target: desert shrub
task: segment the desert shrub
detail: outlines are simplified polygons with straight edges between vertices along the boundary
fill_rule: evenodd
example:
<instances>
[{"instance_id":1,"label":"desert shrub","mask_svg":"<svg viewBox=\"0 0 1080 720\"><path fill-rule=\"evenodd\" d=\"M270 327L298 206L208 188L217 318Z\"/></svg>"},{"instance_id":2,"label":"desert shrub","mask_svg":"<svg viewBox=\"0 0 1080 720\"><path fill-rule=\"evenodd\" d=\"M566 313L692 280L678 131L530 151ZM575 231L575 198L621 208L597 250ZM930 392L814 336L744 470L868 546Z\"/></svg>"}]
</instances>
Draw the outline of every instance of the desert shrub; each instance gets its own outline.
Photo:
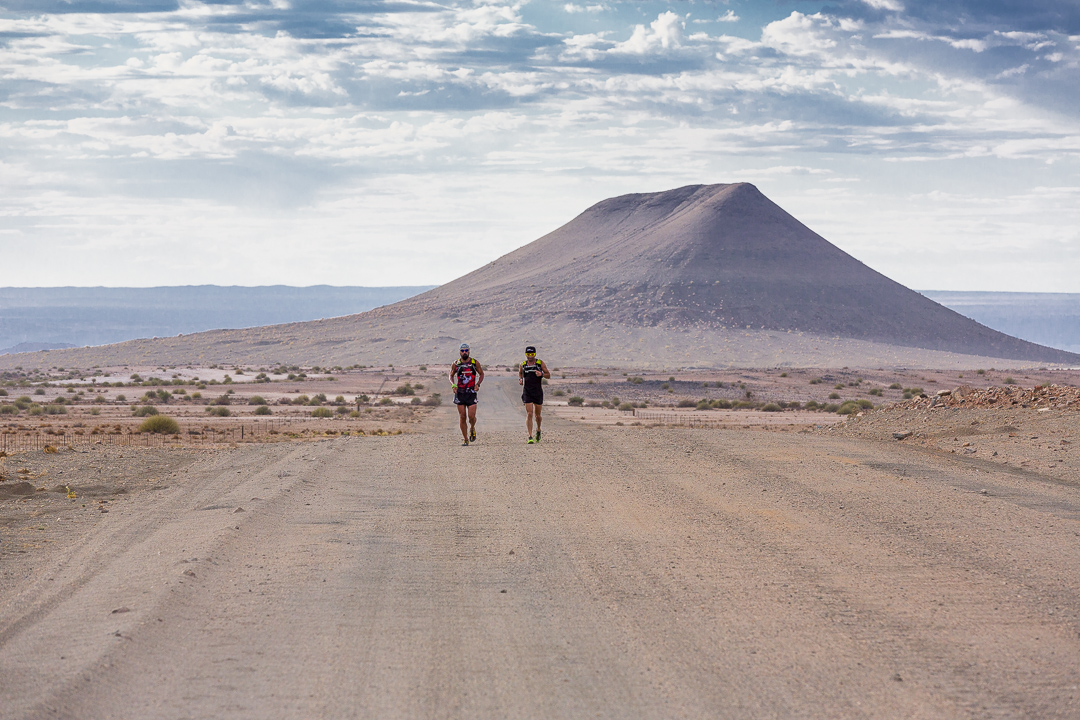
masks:
<instances>
[{"instance_id":1,"label":"desert shrub","mask_svg":"<svg viewBox=\"0 0 1080 720\"><path fill-rule=\"evenodd\" d=\"M628 382L632 384L639 385L643 383L644 381L642 377L634 376L628 378Z\"/></svg>"},{"instance_id":2,"label":"desert shrub","mask_svg":"<svg viewBox=\"0 0 1080 720\"><path fill-rule=\"evenodd\" d=\"M210 415L217 417L227 417L231 414L228 407L220 406L208 406L205 411Z\"/></svg>"},{"instance_id":3,"label":"desert shrub","mask_svg":"<svg viewBox=\"0 0 1080 720\"><path fill-rule=\"evenodd\" d=\"M712 401L711 406L715 409L731 409L732 405L731 401L724 399L717 399Z\"/></svg>"},{"instance_id":4,"label":"desert shrub","mask_svg":"<svg viewBox=\"0 0 1080 720\"><path fill-rule=\"evenodd\" d=\"M696 402L693 400L684 398L677 402L677 407L683 408L694 407L696 406Z\"/></svg>"},{"instance_id":5,"label":"desert shrub","mask_svg":"<svg viewBox=\"0 0 1080 720\"><path fill-rule=\"evenodd\" d=\"M393 405L394 403L392 399L388 397L384 397L380 399L379 404L382 405Z\"/></svg>"},{"instance_id":6,"label":"desert shrub","mask_svg":"<svg viewBox=\"0 0 1080 720\"><path fill-rule=\"evenodd\" d=\"M421 398L419 397L414 396L410 401L411 406L412 405L420 405L422 402ZM342 410L345 408L341 408Z\"/></svg>"},{"instance_id":7,"label":"desert shrub","mask_svg":"<svg viewBox=\"0 0 1080 720\"><path fill-rule=\"evenodd\" d=\"M695 404L696 410L706 410L711 409L711 401L707 399L701 399Z\"/></svg>"},{"instance_id":8,"label":"desert shrub","mask_svg":"<svg viewBox=\"0 0 1080 720\"><path fill-rule=\"evenodd\" d=\"M180 434L180 427L176 420L170 417L158 414L143 421L137 428L137 432L142 433L175 434Z\"/></svg>"},{"instance_id":9,"label":"desert shrub","mask_svg":"<svg viewBox=\"0 0 1080 720\"><path fill-rule=\"evenodd\" d=\"M19 396L14 402L14 406L19 410L26 410L33 404L31 398L27 396Z\"/></svg>"},{"instance_id":10,"label":"desert shrub","mask_svg":"<svg viewBox=\"0 0 1080 720\"><path fill-rule=\"evenodd\" d=\"M662 383L660 387L660 389L665 390L670 390L671 388L670 384L668 383Z\"/></svg>"},{"instance_id":11,"label":"desert shrub","mask_svg":"<svg viewBox=\"0 0 1080 720\"><path fill-rule=\"evenodd\" d=\"M94 407L90 409L90 414L96 416L100 415L101 411L99 407Z\"/></svg>"},{"instance_id":12,"label":"desert shrub","mask_svg":"<svg viewBox=\"0 0 1080 720\"><path fill-rule=\"evenodd\" d=\"M19 410L15 405L11 404L0 405L0 414L18 414Z\"/></svg>"},{"instance_id":13,"label":"desert shrub","mask_svg":"<svg viewBox=\"0 0 1080 720\"><path fill-rule=\"evenodd\" d=\"M585 404L588 407L598 407L611 406L606 400L602 401L598 400L587 400Z\"/></svg>"},{"instance_id":14,"label":"desert shrub","mask_svg":"<svg viewBox=\"0 0 1080 720\"><path fill-rule=\"evenodd\" d=\"M782 372L780 375L781 378L785 378L788 377L788 373L786 372Z\"/></svg>"},{"instance_id":15,"label":"desert shrub","mask_svg":"<svg viewBox=\"0 0 1080 720\"><path fill-rule=\"evenodd\" d=\"M816 410L819 408L819 404L815 400L810 400L805 404L804 408L807 410Z\"/></svg>"},{"instance_id":16,"label":"desert shrub","mask_svg":"<svg viewBox=\"0 0 1080 720\"><path fill-rule=\"evenodd\" d=\"M346 403L345 397L341 395L335 397L334 404L337 405L345 405Z\"/></svg>"},{"instance_id":17,"label":"desert shrub","mask_svg":"<svg viewBox=\"0 0 1080 720\"><path fill-rule=\"evenodd\" d=\"M788 409L797 410L801 408L801 403L798 401L791 401L785 404ZM784 405L782 402L781 406L783 407Z\"/></svg>"},{"instance_id":18,"label":"desert shrub","mask_svg":"<svg viewBox=\"0 0 1080 720\"><path fill-rule=\"evenodd\" d=\"M853 401L846 401L839 406L835 412L841 415L850 415L858 412L859 408L858 404Z\"/></svg>"},{"instance_id":19,"label":"desert shrub","mask_svg":"<svg viewBox=\"0 0 1080 720\"><path fill-rule=\"evenodd\" d=\"M252 396L248 400L248 405L253 405L264 406L268 404L266 400L261 396L256 395Z\"/></svg>"},{"instance_id":20,"label":"desert shrub","mask_svg":"<svg viewBox=\"0 0 1080 720\"><path fill-rule=\"evenodd\" d=\"M410 383L406 382L405 384L397 387L393 392L398 395L414 395L415 391L413 387Z\"/></svg>"},{"instance_id":21,"label":"desert shrub","mask_svg":"<svg viewBox=\"0 0 1080 720\"><path fill-rule=\"evenodd\" d=\"M7 390L0 388L0 396L6 397L8 394Z\"/></svg>"},{"instance_id":22,"label":"desert shrub","mask_svg":"<svg viewBox=\"0 0 1080 720\"><path fill-rule=\"evenodd\" d=\"M765 412L781 412L782 408L778 404L774 403L768 403L761 407L761 410Z\"/></svg>"},{"instance_id":23,"label":"desert shrub","mask_svg":"<svg viewBox=\"0 0 1080 720\"><path fill-rule=\"evenodd\" d=\"M428 406L437 406L441 405L442 399L440 393L434 393L423 401L423 405Z\"/></svg>"},{"instance_id":24,"label":"desert shrub","mask_svg":"<svg viewBox=\"0 0 1080 720\"><path fill-rule=\"evenodd\" d=\"M322 404L327 402L327 397L325 393L319 393L312 397L311 405Z\"/></svg>"},{"instance_id":25,"label":"desert shrub","mask_svg":"<svg viewBox=\"0 0 1080 720\"><path fill-rule=\"evenodd\" d=\"M50 404L45 406L45 410L46 414L53 415L67 414L67 408L62 404Z\"/></svg>"},{"instance_id":26,"label":"desert shrub","mask_svg":"<svg viewBox=\"0 0 1080 720\"><path fill-rule=\"evenodd\" d=\"M45 388L38 388L34 391L34 395L41 396L45 395L46 393L44 389Z\"/></svg>"},{"instance_id":27,"label":"desert shrub","mask_svg":"<svg viewBox=\"0 0 1080 720\"><path fill-rule=\"evenodd\" d=\"M841 406L838 404L832 403L828 403L820 406L821 411L829 413L834 413L838 411Z\"/></svg>"},{"instance_id":28,"label":"desert shrub","mask_svg":"<svg viewBox=\"0 0 1080 720\"><path fill-rule=\"evenodd\" d=\"M899 383L895 382L889 385L889 389L897 390L902 389L902 385Z\"/></svg>"},{"instance_id":29,"label":"desert shrub","mask_svg":"<svg viewBox=\"0 0 1080 720\"><path fill-rule=\"evenodd\" d=\"M980 375L984 375L986 374L986 370L984 369L977 369L976 372L976 374Z\"/></svg>"},{"instance_id":30,"label":"desert shrub","mask_svg":"<svg viewBox=\"0 0 1080 720\"><path fill-rule=\"evenodd\" d=\"M924 390L920 387L909 387L911 388L906 388L902 391L906 394L909 394L915 396L924 394Z\"/></svg>"},{"instance_id":31,"label":"desert shrub","mask_svg":"<svg viewBox=\"0 0 1080 720\"><path fill-rule=\"evenodd\" d=\"M579 407L584 404L584 398L580 396L571 396L567 402L569 406L574 406Z\"/></svg>"},{"instance_id":32,"label":"desert shrub","mask_svg":"<svg viewBox=\"0 0 1080 720\"><path fill-rule=\"evenodd\" d=\"M264 372L261 372L255 376L255 383L267 383L272 382L268 375Z\"/></svg>"},{"instance_id":33,"label":"desert shrub","mask_svg":"<svg viewBox=\"0 0 1080 720\"><path fill-rule=\"evenodd\" d=\"M733 403L732 406L733 409L752 409L758 406L756 403L749 401L742 400Z\"/></svg>"},{"instance_id":34,"label":"desert shrub","mask_svg":"<svg viewBox=\"0 0 1080 720\"><path fill-rule=\"evenodd\" d=\"M348 407L344 405L340 405L336 407L335 413L343 415L346 414L350 411ZM417 402L413 404L419 404L420 400L418 397L413 399Z\"/></svg>"},{"instance_id":35,"label":"desert shrub","mask_svg":"<svg viewBox=\"0 0 1080 720\"><path fill-rule=\"evenodd\" d=\"M815 378L812 378L809 382L809 384L814 385L823 383L823 379L819 377Z\"/></svg>"},{"instance_id":36,"label":"desert shrub","mask_svg":"<svg viewBox=\"0 0 1080 720\"><path fill-rule=\"evenodd\" d=\"M158 399L159 399L163 402L169 402L173 397L171 393L163 389L159 389L155 393Z\"/></svg>"},{"instance_id":37,"label":"desert shrub","mask_svg":"<svg viewBox=\"0 0 1080 720\"><path fill-rule=\"evenodd\" d=\"M829 399L838 399L841 397L839 393L834 391L829 393L828 396Z\"/></svg>"},{"instance_id":38,"label":"desert shrub","mask_svg":"<svg viewBox=\"0 0 1080 720\"><path fill-rule=\"evenodd\" d=\"M632 411L635 407L633 403L627 402L619 404L618 409L621 411Z\"/></svg>"},{"instance_id":39,"label":"desert shrub","mask_svg":"<svg viewBox=\"0 0 1080 720\"><path fill-rule=\"evenodd\" d=\"M362 394L355 397L354 401L367 404L370 400L370 397L366 394Z\"/></svg>"},{"instance_id":40,"label":"desert shrub","mask_svg":"<svg viewBox=\"0 0 1080 720\"><path fill-rule=\"evenodd\" d=\"M834 389L839 390L843 389L844 387L845 386L841 383L836 383L838 384L834 385Z\"/></svg>"},{"instance_id":41,"label":"desert shrub","mask_svg":"<svg viewBox=\"0 0 1080 720\"><path fill-rule=\"evenodd\" d=\"M310 398L305 394L297 396L293 401L293 404L298 405L306 405L310 403Z\"/></svg>"},{"instance_id":42,"label":"desert shrub","mask_svg":"<svg viewBox=\"0 0 1080 720\"><path fill-rule=\"evenodd\" d=\"M333 413L329 408L323 407L317 407L311 411L311 416L317 418L327 418L332 417Z\"/></svg>"},{"instance_id":43,"label":"desert shrub","mask_svg":"<svg viewBox=\"0 0 1080 720\"><path fill-rule=\"evenodd\" d=\"M427 370L427 366L425 365L420 365L418 369L422 372L426 372Z\"/></svg>"},{"instance_id":44,"label":"desert shrub","mask_svg":"<svg viewBox=\"0 0 1080 720\"><path fill-rule=\"evenodd\" d=\"M1011 377L1007 377L1004 379L1004 383L1010 385L1016 384L1013 378Z\"/></svg>"},{"instance_id":45,"label":"desert shrub","mask_svg":"<svg viewBox=\"0 0 1080 720\"><path fill-rule=\"evenodd\" d=\"M872 409L874 406L872 402L866 399L860 399L856 401L860 408L865 409Z\"/></svg>"},{"instance_id":46,"label":"desert shrub","mask_svg":"<svg viewBox=\"0 0 1080 720\"><path fill-rule=\"evenodd\" d=\"M33 402L27 409L28 413L33 416L38 416L44 414L44 408L37 404Z\"/></svg>"},{"instance_id":47,"label":"desert shrub","mask_svg":"<svg viewBox=\"0 0 1080 720\"><path fill-rule=\"evenodd\" d=\"M868 391L868 394L872 396L883 396L883 391L879 388L873 388Z\"/></svg>"},{"instance_id":48,"label":"desert shrub","mask_svg":"<svg viewBox=\"0 0 1080 720\"><path fill-rule=\"evenodd\" d=\"M557 397L561 397L565 395L565 391L564 391L560 389L555 389L552 394Z\"/></svg>"},{"instance_id":49,"label":"desert shrub","mask_svg":"<svg viewBox=\"0 0 1080 720\"><path fill-rule=\"evenodd\" d=\"M352 418L357 418L361 417L361 413L358 411L354 410L349 413L349 417Z\"/></svg>"},{"instance_id":50,"label":"desert shrub","mask_svg":"<svg viewBox=\"0 0 1080 720\"><path fill-rule=\"evenodd\" d=\"M211 405L222 406L226 406L231 404L231 399L228 394L224 394L211 401Z\"/></svg>"},{"instance_id":51,"label":"desert shrub","mask_svg":"<svg viewBox=\"0 0 1080 720\"><path fill-rule=\"evenodd\" d=\"M147 417L157 415L158 411L152 405L144 405L133 410L133 415L139 417Z\"/></svg>"},{"instance_id":52,"label":"desert shrub","mask_svg":"<svg viewBox=\"0 0 1080 720\"><path fill-rule=\"evenodd\" d=\"M265 416L272 415L272 409L267 405L259 405L254 412L254 415Z\"/></svg>"}]
</instances>

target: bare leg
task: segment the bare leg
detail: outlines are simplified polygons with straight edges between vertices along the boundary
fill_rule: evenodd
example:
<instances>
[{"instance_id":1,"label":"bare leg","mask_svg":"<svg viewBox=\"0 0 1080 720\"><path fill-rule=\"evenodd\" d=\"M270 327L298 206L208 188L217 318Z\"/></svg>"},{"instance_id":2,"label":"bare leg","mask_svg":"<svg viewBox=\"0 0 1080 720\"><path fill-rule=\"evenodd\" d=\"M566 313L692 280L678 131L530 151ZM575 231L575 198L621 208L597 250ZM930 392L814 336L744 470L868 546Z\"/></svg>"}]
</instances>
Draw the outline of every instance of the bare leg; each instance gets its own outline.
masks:
<instances>
[{"instance_id":1,"label":"bare leg","mask_svg":"<svg viewBox=\"0 0 1080 720\"><path fill-rule=\"evenodd\" d=\"M459 414L459 424L463 439L467 444L468 440L468 436L466 420L466 407L463 405L458 405L457 407ZM475 411L473 409L473 415L475 415Z\"/></svg>"},{"instance_id":2,"label":"bare leg","mask_svg":"<svg viewBox=\"0 0 1080 720\"><path fill-rule=\"evenodd\" d=\"M534 403L524 403L527 415L526 419L527 431L530 438L533 436Z\"/></svg>"},{"instance_id":3,"label":"bare leg","mask_svg":"<svg viewBox=\"0 0 1080 720\"><path fill-rule=\"evenodd\" d=\"M477 407L475 404L468 407L468 417L471 428L475 433L475 429L477 420L476 415ZM462 430L464 434L464 418L462 421Z\"/></svg>"},{"instance_id":4,"label":"bare leg","mask_svg":"<svg viewBox=\"0 0 1080 720\"><path fill-rule=\"evenodd\" d=\"M538 404L534 404L534 408L536 428L537 434L539 434L541 429L542 417L542 405Z\"/></svg>"}]
</instances>

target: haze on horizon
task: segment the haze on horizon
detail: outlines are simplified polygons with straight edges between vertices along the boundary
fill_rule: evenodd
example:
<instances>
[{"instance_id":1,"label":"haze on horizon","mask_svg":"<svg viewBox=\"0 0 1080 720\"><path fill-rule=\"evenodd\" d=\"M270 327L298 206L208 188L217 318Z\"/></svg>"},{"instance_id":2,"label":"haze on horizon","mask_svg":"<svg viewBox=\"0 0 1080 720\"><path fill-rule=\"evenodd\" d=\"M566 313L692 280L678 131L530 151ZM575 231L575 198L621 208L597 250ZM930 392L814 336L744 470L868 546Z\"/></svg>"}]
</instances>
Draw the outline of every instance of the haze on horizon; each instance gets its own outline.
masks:
<instances>
[{"instance_id":1,"label":"haze on horizon","mask_svg":"<svg viewBox=\"0 0 1080 720\"><path fill-rule=\"evenodd\" d=\"M908 288L1080 293L1080 71L1080 6L1058 0L838 0L834 2L590 2L252 0L204 3L197 0L0 0L0 247L7 286L314 285L441 285L549 232L603 198L701 183L747 181L832 243Z\"/></svg>"}]
</instances>

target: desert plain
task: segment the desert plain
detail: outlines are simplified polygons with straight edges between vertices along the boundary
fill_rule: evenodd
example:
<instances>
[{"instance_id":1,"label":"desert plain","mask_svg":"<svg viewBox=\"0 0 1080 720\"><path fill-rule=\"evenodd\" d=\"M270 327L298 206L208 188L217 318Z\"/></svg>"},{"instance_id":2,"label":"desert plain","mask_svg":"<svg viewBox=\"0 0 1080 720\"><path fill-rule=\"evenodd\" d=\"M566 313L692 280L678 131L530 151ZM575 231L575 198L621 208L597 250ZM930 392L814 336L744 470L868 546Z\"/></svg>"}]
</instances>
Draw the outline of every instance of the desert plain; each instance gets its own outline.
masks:
<instances>
[{"instance_id":1,"label":"desert plain","mask_svg":"<svg viewBox=\"0 0 1080 720\"><path fill-rule=\"evenodd\" d=\"M441 367L299 368L254 382L261 368L131 367L34 377L42 409L67 396L64 413L5 413L4 432L42 435L57 452L19 448L0 460L0 718L629 717L672 718L1073 718L1080 715L1080 447L1078 372L1059 369L981 370L804 369L681 371L558 368L548 384L542 443L527 446L515 372L493 365L480 394L478 442L462 448L453 405L427 402L436 391L449 398ZM179 420L182 432L139 445L140 407ZM251 435L256 421L278 428ZM8 387L7 405L24 391Z\"/></svg>"}]
</instances>

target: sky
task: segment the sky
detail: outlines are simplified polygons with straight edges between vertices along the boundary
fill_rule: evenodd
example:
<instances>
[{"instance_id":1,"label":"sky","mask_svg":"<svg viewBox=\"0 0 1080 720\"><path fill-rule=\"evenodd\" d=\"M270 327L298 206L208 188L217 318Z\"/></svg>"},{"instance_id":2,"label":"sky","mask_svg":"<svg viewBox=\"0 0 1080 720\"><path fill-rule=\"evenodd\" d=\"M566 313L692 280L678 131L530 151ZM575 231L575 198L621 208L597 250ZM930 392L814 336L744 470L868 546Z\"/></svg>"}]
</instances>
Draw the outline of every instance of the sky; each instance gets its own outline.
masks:
<instances>
[{"instance_id":1,"label":"sky","mask_svg":"<svg viewBox=\"0 0 1080 720\"><path fill-rule=\"evenodd\" d=\"M689 0L662 2L550 2L514 0L0 0L0 286L300 285L417 285L445 283L560 226L594 203L611 196L704 183L749 182L824 238L886 275L915 289L1080 292L1080 3L1075 0Z\"/></svg>"}]
</instances>

